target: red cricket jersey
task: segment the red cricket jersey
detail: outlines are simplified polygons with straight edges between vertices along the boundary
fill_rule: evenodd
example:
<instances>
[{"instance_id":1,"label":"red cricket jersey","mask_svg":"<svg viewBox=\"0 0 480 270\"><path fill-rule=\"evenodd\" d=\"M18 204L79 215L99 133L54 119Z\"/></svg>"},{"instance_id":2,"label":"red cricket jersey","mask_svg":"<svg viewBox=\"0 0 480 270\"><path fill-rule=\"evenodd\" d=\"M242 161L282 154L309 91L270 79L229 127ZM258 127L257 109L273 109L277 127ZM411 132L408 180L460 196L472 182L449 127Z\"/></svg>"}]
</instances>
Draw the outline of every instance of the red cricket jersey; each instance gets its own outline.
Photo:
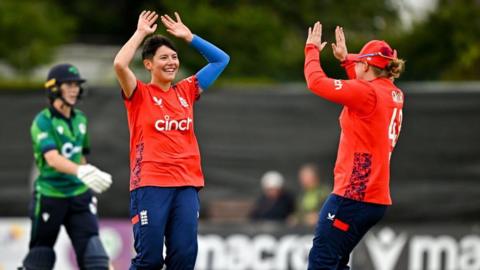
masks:
<instances>
[{"instance_id":1,"label":"red cricket jersey","mask_svg":"<svg viewBox=\"0 0 480 270\"><path fill-rule=\"evenodd\" d=\"M199 150L194 130L193 105L200 95L198 81L194 75L172 86L168 91L164 91L155 85L151 84L146 84L138 80L136 88L130 98L124 98L124 103L127 111L128 123L130 134L130 190L145 186L175 187L180 186L188 186L203 187L204 183Z\"/></svg>"},{"instance_id":2,"label":"red cricket jersey","mask_svg":"<svg viewBox=\"0 0 480 270\"><path fill-rule=\"evenodd\" d=\"M305 63L304 70L308 88L314 93L330 101L344 105L340 118L341 133L334 173L334 194L354 200L387 205L391 204L389 185L390 171L390 157L397 140L401 128L403 103L404 97L402 91L396 87L389 78L380 78L370 81L354 79L353 63L345 65L347 73L352 80L337 80L328 78L320 66L319 52L316 46L310 44L305 47Z\"/></svg>"}]
</instances>

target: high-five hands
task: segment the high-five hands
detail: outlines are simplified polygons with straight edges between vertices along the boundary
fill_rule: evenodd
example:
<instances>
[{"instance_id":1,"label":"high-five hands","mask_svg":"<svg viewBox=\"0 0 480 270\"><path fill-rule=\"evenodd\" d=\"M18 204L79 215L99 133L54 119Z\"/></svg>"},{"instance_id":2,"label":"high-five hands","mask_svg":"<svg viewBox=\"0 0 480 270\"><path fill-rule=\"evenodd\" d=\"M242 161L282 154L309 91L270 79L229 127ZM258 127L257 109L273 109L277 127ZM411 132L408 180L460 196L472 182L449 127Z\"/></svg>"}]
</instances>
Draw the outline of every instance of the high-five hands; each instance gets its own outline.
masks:
<instances>
[{"instance_id":1,"label":"high-five hands","mask_svg":"<svg viewBox=\"0 0 480 270\"><path fill-rule=\"evenodd\" d=\"M343 31L343 27L337 26L335 30L336 43L332 43L332 47L333 53L336 59L340 61L342 61L346 60L348 53L345 40L345 36Z\"/></svg>"},{"instance_id":2,"label":"high-five hands","mask_svg":"<svg viewBox=\"0 0 480 270\"><path fill-rule=\"evenodd\" d=\"M154 11L147 11L143 10L139 16L137 27L137 31L139 31L146 35L148 35L154 33L157 27L156 20L157 20L159 15Z\"/></svg>"},{"instance_id":3,"label":"high-five hands","mask_svg":"<svg viewBox=\"0 0 480 270\"><path fill-rule=\"evenodd\" d=\"M333 53L336 59L342 61L346 60L348 53L346 45L345 36L344 32L342 27L337 26L335 30L335 34L336 42L331 44ZM321 52L327 43L328 42L322 42L322 24L318 21L314 24L313 29L310 26L308 29L308 35L307 39L306 44L312 44L316 46Z\"/></svg>"},{"instance_id":4,"label":"high-five hands","mask_svg":"<svg viewBox=\"0 0 480 270\"><path fill-rule=\"evenodd\" d=\"M77 172L77 177L86 185L96 193L101 193L108 189L112 183L112 179L111 175L107 173L100 170L94 166L89 164L79 165Z\"/></svg>"},{"instance_id":5,"label":"high-five hands","mask_svg":"<svg viewBox=\"0 0 480 270\"><path fill-rule=\"evenodd\" d=\"M166 31L178 38L181 38L187 41L187 42L191 42L193 38L193 35L189 28L182 22L180 17L178 13L176 11L175 13L176 21L172 19L169 15L165 15L161 16L161 20L165 27L166 27Z\"/></svg>"},{"instance_id":6,"label":"high-five hands","mask_svg":"<svg viewBox=\"0 0 480 270\"><path fill-rule=\"evenodd\" d=\"M322 26L320 22L318 21L314 24L313 29L310 26L308 29L308 35L307 39L306 44L312 44L316 46L319 50L320 51L324 48L327 43L328 42L322 42Z\"/></svg>"}]
</instances>

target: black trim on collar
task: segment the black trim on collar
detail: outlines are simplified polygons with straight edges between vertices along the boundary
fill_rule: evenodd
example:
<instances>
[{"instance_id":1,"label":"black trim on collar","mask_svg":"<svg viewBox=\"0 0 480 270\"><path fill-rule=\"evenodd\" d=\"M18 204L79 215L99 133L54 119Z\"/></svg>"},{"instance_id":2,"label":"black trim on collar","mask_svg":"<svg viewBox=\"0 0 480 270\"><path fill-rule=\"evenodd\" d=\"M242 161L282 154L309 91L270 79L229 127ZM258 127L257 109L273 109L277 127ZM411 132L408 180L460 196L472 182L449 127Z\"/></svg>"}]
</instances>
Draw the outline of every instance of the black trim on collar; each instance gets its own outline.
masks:
<instances>
[{"instance_id":1,"label":"black trim on collar","mask_svg":"<svg viewBox=\"0 0 480 270\"><path fill-rule=\"evenodd\" d=\"M49 109L52 115L52 116L63 119L69 121L73 118L75 117L75 111L72 107L71 114L70 118L65 117L65 116L58 111L54 106L50 106Z\"/></svg>"}]
</instances>

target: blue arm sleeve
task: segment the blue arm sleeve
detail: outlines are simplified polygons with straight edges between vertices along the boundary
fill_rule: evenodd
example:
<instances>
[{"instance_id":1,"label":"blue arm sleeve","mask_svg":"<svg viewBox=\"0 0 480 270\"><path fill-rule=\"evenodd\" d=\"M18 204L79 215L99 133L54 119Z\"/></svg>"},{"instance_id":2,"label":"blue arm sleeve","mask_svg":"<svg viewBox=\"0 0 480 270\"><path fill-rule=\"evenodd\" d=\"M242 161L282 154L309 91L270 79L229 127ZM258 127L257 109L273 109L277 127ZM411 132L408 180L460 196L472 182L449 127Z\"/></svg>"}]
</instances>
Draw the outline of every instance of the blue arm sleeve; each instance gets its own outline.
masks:
<instances>
[{"instance_id":1,"label":"blue arm sleeve","mask_svg":"<svg viewBox=\"0 0 480 270\"><path fill-rule=\"evenodd\" d=\"M215 81L225 68L229 62L230 58L229 55L214 45L194 34L191 44L195 49L201 53L204 58L208 61L208 64L195 74L202 90L205 90Z\"/></svg>"}]
</instances>

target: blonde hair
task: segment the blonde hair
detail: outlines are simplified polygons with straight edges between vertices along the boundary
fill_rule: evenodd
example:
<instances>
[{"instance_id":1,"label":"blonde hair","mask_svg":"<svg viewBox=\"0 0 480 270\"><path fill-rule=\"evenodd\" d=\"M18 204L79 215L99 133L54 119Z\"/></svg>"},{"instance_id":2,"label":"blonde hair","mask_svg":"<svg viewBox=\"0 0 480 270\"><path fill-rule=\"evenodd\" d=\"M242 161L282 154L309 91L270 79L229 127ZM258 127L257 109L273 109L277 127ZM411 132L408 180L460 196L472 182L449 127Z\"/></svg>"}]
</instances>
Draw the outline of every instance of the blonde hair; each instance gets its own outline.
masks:
<instances>
[{"instance_id":1,"label":"blonde hair","mask_svg":"<svg viewBox=\"0 0 480 270\"><path fill-rule=\"evenodd\" d=\"M373 66L371 66L374 72L375 76L380 77L395 78L399 78L401 73L404 71L405 67L405 61L402 59L394 59L389 62L389 63L385 69L383 69Z\"/></svg>"}]
</instances>

